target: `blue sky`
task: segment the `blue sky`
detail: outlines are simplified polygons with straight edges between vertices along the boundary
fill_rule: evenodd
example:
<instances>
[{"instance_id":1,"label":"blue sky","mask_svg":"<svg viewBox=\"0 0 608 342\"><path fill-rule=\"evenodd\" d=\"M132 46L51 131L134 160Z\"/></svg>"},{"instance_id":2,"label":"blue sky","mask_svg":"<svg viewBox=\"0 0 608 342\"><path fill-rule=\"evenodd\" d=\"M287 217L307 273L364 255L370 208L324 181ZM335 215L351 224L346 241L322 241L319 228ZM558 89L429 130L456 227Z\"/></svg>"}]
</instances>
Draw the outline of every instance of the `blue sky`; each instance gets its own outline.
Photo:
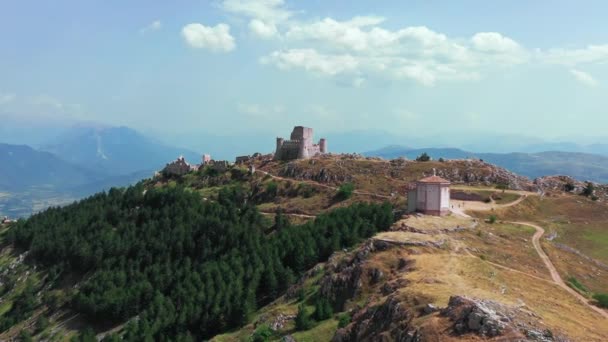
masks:
<instances>
[{"instance_id":1,"label":"blue sky","mask_svg":"<svg viewBox=\"0 0 608 342\"><path fill-rule=\"evenodd\" d=\"M2 0L0 12L0 116L36 121L90 121L129 126L160 136L174 137L178 135L264 133L288 134L292 125L304 124L325 132L372 130L408 135L460 134L474 132L491 132L551 138L563 137L606 136L608 99L608 25L605 21L608 5L605 1L284 1L280 0L170 1Z\"/></svg>"}]
</instances>

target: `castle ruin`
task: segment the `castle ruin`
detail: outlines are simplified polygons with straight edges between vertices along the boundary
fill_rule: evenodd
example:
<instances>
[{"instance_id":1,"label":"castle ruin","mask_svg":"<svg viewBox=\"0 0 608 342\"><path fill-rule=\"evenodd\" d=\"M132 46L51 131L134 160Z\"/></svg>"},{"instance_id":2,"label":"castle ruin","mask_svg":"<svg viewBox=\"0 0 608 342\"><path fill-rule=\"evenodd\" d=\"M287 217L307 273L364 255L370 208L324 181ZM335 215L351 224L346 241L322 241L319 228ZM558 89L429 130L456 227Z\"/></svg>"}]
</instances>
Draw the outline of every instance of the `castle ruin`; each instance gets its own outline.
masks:
<instances>
[{"instance_id":1,"label":"castle ruin","mask_svg":"<svg viewBox=\"0 0 608 342\"><path fill-rule=\"evenodd\" d=\"M313 129L311 128L300 126L295 126L291 134L290 140L285 140L282 138L277 138L276 143L276 151L274 157L275 160L283 160L306 159L314 156L318 154L322 154L327 153L327 143L325 138L320 139L318 144L313 144Z\"/></svg>"}]
</instances>

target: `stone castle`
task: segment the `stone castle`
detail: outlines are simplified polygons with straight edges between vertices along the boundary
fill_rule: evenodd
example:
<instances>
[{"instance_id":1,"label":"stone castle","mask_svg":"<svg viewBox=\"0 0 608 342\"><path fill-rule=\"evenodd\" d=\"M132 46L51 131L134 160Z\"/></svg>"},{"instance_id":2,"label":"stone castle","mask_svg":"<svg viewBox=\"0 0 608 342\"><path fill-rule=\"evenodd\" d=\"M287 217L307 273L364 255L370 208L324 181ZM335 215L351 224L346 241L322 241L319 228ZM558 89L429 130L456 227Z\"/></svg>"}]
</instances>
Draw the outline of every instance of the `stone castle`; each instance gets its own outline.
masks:
<instances>
[{"instance_id":1,"label":"stone castle","mask_svg":"<svg viewBox=\"0 0 608 342\"><path fill-rule=\"evenodd\" d=\"M295 126L291 134L290 140L285 140L282 138L277 138L276 145L276 151L274 157L275 160L283 160L306 159L314 156L318 154L322 154L327 153L327 143L325 138L320 139L318 144L314 144L313 139L313 129L311 128L300 126Z\"/></svg>"}]
</instances>

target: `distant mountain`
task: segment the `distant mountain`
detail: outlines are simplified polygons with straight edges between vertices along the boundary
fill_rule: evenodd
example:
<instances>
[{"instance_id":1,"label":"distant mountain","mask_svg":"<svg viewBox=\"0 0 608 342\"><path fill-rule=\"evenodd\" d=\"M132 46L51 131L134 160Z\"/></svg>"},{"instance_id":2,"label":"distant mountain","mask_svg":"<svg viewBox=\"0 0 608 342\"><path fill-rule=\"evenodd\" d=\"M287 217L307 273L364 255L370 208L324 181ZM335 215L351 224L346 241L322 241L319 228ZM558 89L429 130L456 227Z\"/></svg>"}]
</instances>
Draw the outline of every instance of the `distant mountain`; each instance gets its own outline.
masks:
<instances>
[{"instance_id":1,"label":"distant mountain","mask_svg":"<svg viewBox=\"0 0 608 342\"><path fill-rule=\"evenodd\" d=\"M533 178L549 175L567 175L580 180L589 180L601 183L608 183L608 157L600 155L574 152L558 152L554 151L534 153L476 153L454 148L434 148L410 149L406 147L388 146L388 147L364 153L368 156L375 156L390 159L400 157L405 157L409 159L414 159L425 151L434 159L442 158L449 159L460 159L471 158L480 159L505 168L518 174Z\"/></svg>"},{"instance_id":2,"label":"distant mountain","mask_svg":"<svg viewBox=\"0 0 608 342\"><path fill-rule=\"evenodd\" d=\"M168 162L181 155L193 163L200 159L200 155L189 150L168 146L151 138L145 136L132 129L125 127L103 127L79 126L73 128L52 142L41 147L42 150L48 151L69 162L110 176L127 175L146 170L159 170Z\"/></svg>"},{"instance_id":3,"label":"distant mountain","mask_svg":"<svg viewBox=\"0 0 608 342\"><path fill-rule=\"evenodd\" d=\"M26 188L37 187L64 188L74 187L99 180L102 176L92 171L84 168L67 162L48 152L40 152L28 146L22 145L0 144L0 189L12 191L20 191Z\"/></svg>"}]
</instances>

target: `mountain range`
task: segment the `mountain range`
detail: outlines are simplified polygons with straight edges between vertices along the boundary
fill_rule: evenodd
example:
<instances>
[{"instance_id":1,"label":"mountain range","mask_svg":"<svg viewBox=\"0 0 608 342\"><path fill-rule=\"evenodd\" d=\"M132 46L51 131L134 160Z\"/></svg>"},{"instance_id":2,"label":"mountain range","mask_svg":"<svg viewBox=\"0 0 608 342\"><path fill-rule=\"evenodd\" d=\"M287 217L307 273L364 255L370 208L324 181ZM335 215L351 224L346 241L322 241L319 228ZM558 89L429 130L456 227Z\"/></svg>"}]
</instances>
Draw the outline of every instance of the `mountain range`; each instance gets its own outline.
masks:
<instances>
[{"instance_id":1,"label":"mountain range","mask_svg":"<svg viewBox=\"0 0 608 342\"><path fill-rule=\"evenodd\" d=\"M37 149L24 145L0 144L0 214L15 216L26 216L39 209L54 205L61 205L86 196L117 186L125 186L151 176L155 170L159 170L168 162L182 155L192 162L198 161L200 155L189 150L170 146L143 135L132 129L125 127L77 126L68 130Z\"/></svg>"},{"instance_id":2,"label":"mountain range","mask_svg":"<svg viewBox=\"0 0 608 342\"><path fill-rule=\"evenodd\" d=\"M574 152L550 151L534 153L523 153L519 152L507 153L477 153L455 148L432 148L414 149L406 147L393 145L377 150L363 153L368 156L375 156L390 159L401 157L405 157L409 159L414 159L423 153L427 153L434 159L467 159L471 158L480 159L507 169L518 174L533 178L549 175L566 175L581 180L587 180L602 183L608 183L608 157L602 155Z\"/></svg>"},{"instance_id":3,"label":"mountain range","mask_svg":"<svg viewBox=\"0 0 608 342\"><path fill-rule=\"evenodd\" d=\"M35 148L22 144L0 144L0 213L22 216L50 205L59 205L112 187L129 185L149 176L179 155L196 164L201 155L186 148L175 147L126 127L115 127L92 124L81 124L55 131L54 135L47 131L48 141L32 143ZM327 136L330 152L356 152L382 145L386 147L364 153L368 156L376 156L390 159L401 157L412 159L425 152L434 158L455 159L475 158L484 160L531 178L547 175L563 174L582 180L589 180L601 183L608 183L608 144L582 145L567 143L548 143L536 140L522 139L521 143L526 145L525 150L541 152L481 153L459 148L412 148L399 145L389 145L399 137L376 131L362 131L331 134L317 133L317 138ZM217 159L232 158L237 155L272 151L273 143L270 133L239 137L202 135L198 141ZM417 146L432 138L407 140ZM565 149L563 151L546 152L541 150L552 147ZM571 152L578 150L594 151L598 154ZM505 138L506 145L511 145L517 140ZM497 149L488 143L488 149L492 151ZM462 146L462 142L456 140L453 144Z\"/></svg>"}]
</instances>

